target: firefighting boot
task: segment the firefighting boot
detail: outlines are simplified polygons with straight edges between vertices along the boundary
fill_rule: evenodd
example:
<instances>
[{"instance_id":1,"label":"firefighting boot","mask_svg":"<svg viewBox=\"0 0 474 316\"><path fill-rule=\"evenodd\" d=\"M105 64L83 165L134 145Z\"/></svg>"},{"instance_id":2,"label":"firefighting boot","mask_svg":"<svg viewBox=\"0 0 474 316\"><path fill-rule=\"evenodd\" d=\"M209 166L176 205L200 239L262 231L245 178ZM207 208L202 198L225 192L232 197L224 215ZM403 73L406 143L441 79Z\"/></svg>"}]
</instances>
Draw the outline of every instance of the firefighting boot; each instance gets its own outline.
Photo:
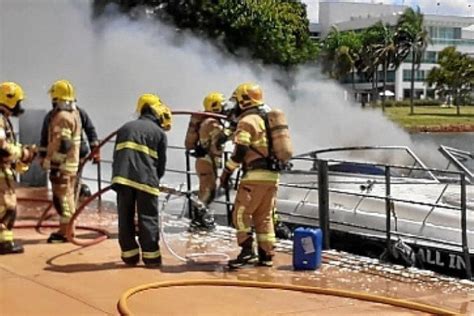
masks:
<instances>
[{"instance_id":1,"label":"firefighting boot","mask_svg":"<svg viewBox=\"0 0 474 316\"><path fill-rule=\"evenodd\" d=\"M162 264L162 258L159 247L158 246L158 250L155 252L150 252L152 253L146 252L142 252L142 256L143 264L144 262L146 268L152 268L150 269L156 268L160 268Z\"/></svg>"},{"instance_id":2,"label":"firefighting boot","mask_svg":"<svg viewBox=\"0 0 474 316\"><path fill-rule=\"evenodd\" d=\"M151 269L156 268L160 268L162 264L162 259L160 255L159 257L151 259L142 258L146 268L150 268Z\"/></svg>"},{"instance_id":3,"label":"firefighting boot","mask_svg":"<svg viewBox=\"0 0 474 316\"><path fill-rule=\"evenodd\" d=\"M47 243L64 243L68 242L67 235L67 233L68 223L60 223L58 231L56 232L51 233L48 239L47 238Z\"/></svg>"},{"instance_id":4,"label":"firefighting boot","mask_svg":"<svg viewBox=\"0 0 474 316\"><path fill-rule=\"evenodd\" d=\"M129 266L135 266L139 263L140 259L140 255L138 254L135 255L130 257L124 257L122 256L121 258L124 263Z\"/></svg>"},{"instance_id":5,"label":"firefighting boot","mask_svg":"<svg viewBox=\"0 0 474 316\"><path fill-rule=\"evenodd\" d=\"M256 262L257 264L258 258L258 257L255 253L253 246L253 242L252 238L248 238L241 246L242 248L240 253L237 257L237 258L229 261L228 264L229 269L233 270L238 269L243 267L254 266Z\"/></svg>"},{"instance_id":6,"label":"firefighting boot","mask_svg":"<svg viewBox=\"0 0 474 316\"><path fill-rule=\"evenodd\" d=\"M189 229L190 232L201 231L209 232L214 230L216 225L215 226L215 221L213 216L210 212L208 208L204 207L199 207L201 208L195 208L195 218L191 221Z\"/></svg>"},{"instance_id":7,"label":"firefighting boot","mask_svg":"<svg viewBox=\"0 0 474 316\"><path fill-rule=\"evenodd\" d=\"M92 195L92 193L88 185L86 184L82 184L80 185L79 196L80 200L84 200Z\"/></svg>"},{"instance_id":8,"label":"firefighting boot","mask_svg":"<svg viewBox=\"0 0 474 316\"><path fill-rule=\"evenodd\" d=\"M47 240L47 243L54 243L52 244L59 243L64 243L68 242L68 240L66 236L58 232L52 232Z\"/></svg>"},{"instance_id":9,"label":"firefighting boot","mask_svg":"<svg viewBox=\"0 0 474 316\"><path fill-rule=\"evenodd\" d=\"M264 250L262 248L258 247L258 266L267 267L271 267L273 266L273 262L272 258L273 256L269 254Z\"/></svg>"},{"instance_id":10,"label":"firefighting boot","mask_svg":"<svg viewBox=\"0 0 474 316\"><path fill-rule=\"evenodd\" d=\"M23 253L24 251L24 249L22 245L17 242L13 241L9 241L5 242L1 242L0 245L0 255L12 254L16 254Z\"/></svg>"}]
</instances>

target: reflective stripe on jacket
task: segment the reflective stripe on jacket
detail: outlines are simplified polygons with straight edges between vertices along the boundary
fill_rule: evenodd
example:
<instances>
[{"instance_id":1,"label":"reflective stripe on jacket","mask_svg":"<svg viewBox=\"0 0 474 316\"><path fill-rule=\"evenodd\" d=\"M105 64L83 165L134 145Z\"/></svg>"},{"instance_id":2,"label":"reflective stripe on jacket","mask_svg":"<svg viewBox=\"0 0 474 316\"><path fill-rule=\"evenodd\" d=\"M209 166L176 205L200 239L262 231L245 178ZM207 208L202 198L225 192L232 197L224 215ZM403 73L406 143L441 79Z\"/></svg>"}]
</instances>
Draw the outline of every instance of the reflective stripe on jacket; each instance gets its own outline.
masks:
<instances>
[{"instance_id":1,"label":"reflective stripe on jacket","mask_svg":"<svg viewBox=\"0 0 474 316\"><path fill-rule=\"evenodd\" d=\"M127 123L118 130L114 150L112 170L112 183L124 185L155 195L159 195L159 179L164 175L166 160L167 136L158 124L156 118L150 114L145 114L138 119Z\"/></svg>"},{"instance_id":2,"label":"reflective stripe on jacket","mask_svg":"<svg viewBox=\"0 0 474 316\"><path fill-rule=\"evenodd\" d=\"M236 145L233 154L226 164L226 168L232 171L241 166L237 157L238 146L243 147L248 147L243 158L243 169L246 170L249 165L253 162L268 156L269 155L268 146L268 142L264 119L254 110L248 110L248 112L244 112L239 119L236 130L234 134L234 144ZM244 182L270 182L275 183L279 181L279 172L262 169L247 170L241 181Z\"/></svg>"}]
</instances>

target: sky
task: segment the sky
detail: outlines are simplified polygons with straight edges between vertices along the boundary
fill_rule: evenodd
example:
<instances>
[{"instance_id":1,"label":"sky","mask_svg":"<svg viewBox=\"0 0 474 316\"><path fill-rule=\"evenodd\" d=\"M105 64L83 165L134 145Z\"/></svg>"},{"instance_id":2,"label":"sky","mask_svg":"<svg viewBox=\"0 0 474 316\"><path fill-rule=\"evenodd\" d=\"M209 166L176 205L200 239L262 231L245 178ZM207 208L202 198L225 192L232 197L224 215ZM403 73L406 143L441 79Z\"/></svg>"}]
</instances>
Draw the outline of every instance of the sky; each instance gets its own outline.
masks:
<instances>
[{"instance_id":1,"label":"sky","mask_svg":"<svg viewBox=\"0 0 474 316\"><path fill-rule=\"evenodd\" d=\"M307 4L308 16L311 22L318 22L318 12L319 2L349 2L374 3L395 4L400 5L402 4L420 7L423 13L428 14L453 15L466 16L474 17L474 0L321 0L303 0L303 2Z\"/></svg>"}]
</instances>

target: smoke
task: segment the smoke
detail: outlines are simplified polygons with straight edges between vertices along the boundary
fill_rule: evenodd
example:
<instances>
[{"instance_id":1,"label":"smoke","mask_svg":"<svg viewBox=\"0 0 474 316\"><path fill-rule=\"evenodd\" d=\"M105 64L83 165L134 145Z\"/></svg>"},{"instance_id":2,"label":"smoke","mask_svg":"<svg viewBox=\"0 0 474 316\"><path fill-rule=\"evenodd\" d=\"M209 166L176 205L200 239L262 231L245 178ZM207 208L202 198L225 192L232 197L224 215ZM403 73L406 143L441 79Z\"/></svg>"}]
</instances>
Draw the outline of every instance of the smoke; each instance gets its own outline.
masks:
<instances>
[{"instance_id":1,"label":"smoke","mask_svg":"<svg viewBox=\"0 0 474 316\"><path fill-rule=\"evenodd\" d=\"M19 0L0 0L0 80L18 81L24 88L28 98L26 105L31 108L50 109L47 91L53 81L64 78L70 80L76 87L78 102L91 116L102 138L132 118L137 98L142 93L156 93L174 110L200 110L203 97L210 91L220 91L229 96L240 82L256 81L263 87L266 101L271 107L283 109L287 114L296 153L319 148L323 146L390 145L411 145L410 136L383 117L379 110L364 110L344 98L344 90L337 84L321 77L315 69L302 68L296 75L294 91L291 96L275 81L286 77L277 69L269 68L248 60L238 60L221 51L213 45L186 32L179 32L170 27L146 18L135 21L110 13L107 19L93 22L91 18L91 6L89 1ZM175 117L175 123L169 135L169 144L182 146L189 117ZM170 166L182 163L183 158L170 159Z\"/></svg>"}]
</instances>

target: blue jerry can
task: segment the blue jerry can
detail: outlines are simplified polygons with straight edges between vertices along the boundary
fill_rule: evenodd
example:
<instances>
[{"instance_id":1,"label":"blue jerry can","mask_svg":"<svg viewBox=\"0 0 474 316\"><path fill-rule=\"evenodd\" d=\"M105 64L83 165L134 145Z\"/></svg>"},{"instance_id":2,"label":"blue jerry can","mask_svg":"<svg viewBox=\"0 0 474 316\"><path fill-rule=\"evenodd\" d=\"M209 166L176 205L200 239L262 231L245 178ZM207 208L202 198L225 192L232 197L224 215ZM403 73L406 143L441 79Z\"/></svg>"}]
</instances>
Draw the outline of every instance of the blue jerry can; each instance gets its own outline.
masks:
<instances>
[{"instance_id":1,"label":"blue jerry can","mask_svg":"<svg viewBox=\"0 0 474 316\"><path fill-rule=\"evenodd\" d=\"M299 227L294 231L293 246L293 266L295 270L314 270L320 267L322 259L322 233L321 229L317 228L316 229Z\"/></svg>"}]
</instances>

